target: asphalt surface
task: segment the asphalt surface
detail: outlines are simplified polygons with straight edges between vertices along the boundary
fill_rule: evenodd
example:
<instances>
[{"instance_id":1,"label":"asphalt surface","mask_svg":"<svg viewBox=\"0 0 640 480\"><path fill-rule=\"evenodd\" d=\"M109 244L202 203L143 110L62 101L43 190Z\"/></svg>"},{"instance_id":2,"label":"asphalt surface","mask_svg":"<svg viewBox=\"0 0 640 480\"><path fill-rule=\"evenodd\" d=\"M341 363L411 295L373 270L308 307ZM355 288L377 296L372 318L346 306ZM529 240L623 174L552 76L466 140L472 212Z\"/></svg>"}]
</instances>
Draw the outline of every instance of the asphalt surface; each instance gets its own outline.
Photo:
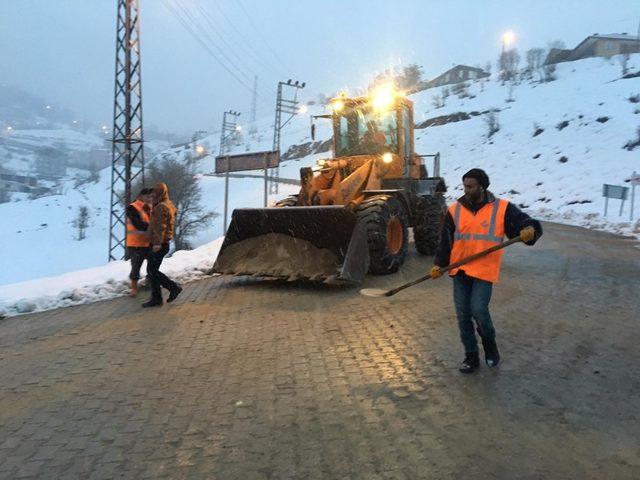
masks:
<instances>
[{"instance_id":1,"label":"asphalt surface","mask_svg":"<svg viewBox=\"0 0 640 480\"><path fill-rule=\"evenodd\" d=\"M358 291L253 279L212 277L188 284L176 303L150 311L139 307L144 298L127 298L0 320L0 478L175 479L638 479L640 473L640 251L635 243L616 236L547 223L545 235L534 248L516 245L506 252L501 282L495 287L491 306L503 360L501 367L466 376L456 371L462 356L448 278L425 282L389 298L375 299L359 296ZM367 278L363 287L390 288L425 274L432 259L412 255L400 274Z\"/></svg>"}]
</instances>

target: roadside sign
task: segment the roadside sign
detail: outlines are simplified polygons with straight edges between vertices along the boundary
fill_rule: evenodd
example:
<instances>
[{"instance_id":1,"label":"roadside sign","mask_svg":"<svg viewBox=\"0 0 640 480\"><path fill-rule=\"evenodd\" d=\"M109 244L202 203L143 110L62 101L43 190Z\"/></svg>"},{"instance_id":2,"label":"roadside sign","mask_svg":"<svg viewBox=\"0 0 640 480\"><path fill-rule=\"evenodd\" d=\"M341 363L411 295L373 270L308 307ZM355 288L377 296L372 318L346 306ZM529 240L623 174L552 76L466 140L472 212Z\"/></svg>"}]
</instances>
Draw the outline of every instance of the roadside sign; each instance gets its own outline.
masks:
<instances>
[{"instance_id":1,"label":"roadside sign","mask_svg":"<svg viewBox=\"0 0 640 480\"><path fill-rule=\"evenodd\" d=\"M621 204L620 211L619 215L623 215L622 214L624 202L628 197L629 187L620 186L605 184L603 184L603 197L605 197L605 210L604 214L607 215L608 205L608 200L609 198L621 200Z\"/></svg>"},{"instance_id":2,"label":"roadside sign","mask_svg":"<svg viewBox=\"0 0 640 480\"><path fill-rule=\"evenodd\" d=\"M234 172L256 170L264 170L264 206L267 206L268 169L278 167L280 158L280 150L273 150L271 151L252 152L230 155L220 155L215 158L215 174L225 173L225 191L224 212L223 227L225 236L227 231L229 179L229 173Z\"/></svg>"},{"instance_id":3,"label":"roadside sign","mask_svg":"<svg viewBox=\"0 0 640 480\"><path fill-rule=\"evenodd\" d=\"M615 199L626 200L628 194L629 188L627 187L613 185L603 184L603 196L609 198Z\"/></svg>"},{"instance_id":4,"label":"roadside sign","mask_svg":"<svg viewBox=\"0 0 640 480\"><path fill-rule=\"evenodd\" d=\"M215 174L232 172L255 170L261 170L267 168L274 168L278 167L280 157L278 149L273 151L252 152L230 155L220 155L215 158Z\"/></svg>"}]
</instances>

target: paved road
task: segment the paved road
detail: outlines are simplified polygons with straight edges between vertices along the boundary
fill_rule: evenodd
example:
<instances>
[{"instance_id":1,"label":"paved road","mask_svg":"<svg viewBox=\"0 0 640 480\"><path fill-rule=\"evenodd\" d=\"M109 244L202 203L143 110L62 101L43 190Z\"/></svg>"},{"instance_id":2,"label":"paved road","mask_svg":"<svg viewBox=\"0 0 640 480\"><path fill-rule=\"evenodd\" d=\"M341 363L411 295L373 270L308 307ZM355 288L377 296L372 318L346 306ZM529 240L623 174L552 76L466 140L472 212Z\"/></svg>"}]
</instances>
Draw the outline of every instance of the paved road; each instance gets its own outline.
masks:
<instances>
[{"instance_id":1,"label":"paved road","mask_svg":"<svg viewBox=\"0 0 640 480\"><path fill-rule=\"evenodd\" d=\"M140 309L140 300L125 298L0 321L0 478L103 479L111 478L236 479L637 479L640 475L640 250L627 240L570 227L546 224L547 233L534 249L516 245L506 255L502 282L494 289L493 310L504 362L501 368L463 377L455 369L461 358L448 278L417 286L389 299L367 299L352 291L253 280L212 278L189 284L176 304L151 312ZM400 275L367 278L366 287L390 287L423 274L431 259L413 257Z\"/></svg>"}]
</instances>

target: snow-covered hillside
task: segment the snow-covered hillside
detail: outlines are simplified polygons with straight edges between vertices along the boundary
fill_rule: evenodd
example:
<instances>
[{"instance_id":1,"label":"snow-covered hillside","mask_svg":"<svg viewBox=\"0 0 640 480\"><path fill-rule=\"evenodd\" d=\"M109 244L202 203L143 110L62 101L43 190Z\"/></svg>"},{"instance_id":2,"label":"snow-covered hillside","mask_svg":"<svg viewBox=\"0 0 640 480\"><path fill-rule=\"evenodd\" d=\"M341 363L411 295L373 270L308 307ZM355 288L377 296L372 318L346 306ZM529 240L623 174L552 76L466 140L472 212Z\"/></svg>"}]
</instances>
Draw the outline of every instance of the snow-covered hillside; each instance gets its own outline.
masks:
<instances>
[{"instance_id":1,"label":"snow-covered hillside","mask_svg":"<svg viewBox=\"0 0 640 480\"><path fill-rule=\"evenodd\" d=\"M630 151L622 147L637 138L640 121L640 77L621 79L620 65L614 60L588 59L557 65L557 80L547 83L522 82L512 88L495 80L470 83L469 97L447 96L444 107L434 108L433 98L442 94L442 88L424 90L411 96L415 104L415 120L418 125L429 119L465 112L470 119L416 129L416 150L422 154L441 152L442 173L449 187L448 197L451 201L461 193L461 175L471 167L484 168L491 178L493 192L516 203L533 215L546 219L640 236L638 223L629 222L629 201L625 205L623 216L618 218L619 201L610 200L608 218L603 217L604 200L601 196L603 182L623 186L634 170L640 172L640 147ZM4 236L0 265L0 302L9 313L14 312L17 292L53 283L51 278L22 285L6 285L81 269L103 265L107 257L108 243L110 171L104 169L99 182L81 185L76 189L70 180L64 185L63 194L15 203L0 204L0 220ZM223 214L224 178L211 176L218 147L217 134L198 141L213 153L198 160L204 205ZM230 183L230 212L236 207L260 207L263 202L263 180L231 178ZM328 113L321 106L311 105L308 112L293 119L282 132L282 150L311 141L308 114ZM273 118L266 118L258 124L259 139L243 139L233 152L271 150ZM280 177L298 179L300 167L314 165L316 160L329 155L320 153L282 163ZM92 221L84 241L75 241L72 223L81 204L89 207ZM220 216L193 240L194 246L206 245L223 235ZM501 129L487 139L486 111L495 111ZM327 140L331 134L329 121L319 119L316 140ZM296 186L280 185L279 195L270 195L269 203L296 191ZM117 271L118 292L124 291L127 270ZM188 151L181 148L164 151L161 155L180 158ZM632 71L640 71L640 55L633 55L629 63ZM99 285L103 275L99 274L92 284ZM640 217L639 200L636 206L636 219ZM88 284L85 276L77 286Z\"/></svg>"},{"instance_id":2,"label":"snow-covered hillside","mask_svg":"<svg viewBox=\"0 0 640 480\"><path fill-rule=\"evenodd\" d=\"M603 217L602 184L625 185L634 170L640 172L640 148L630 151L623 148L629 141L637 139L640 122L640 77L622 79L618 62L601 59L587 59L558 65L556 81L541 84L524 82L514 87L511 95L514 101L508 102L510 86L494 82L482 84L473 83L468 92L476 97L459 99L451 94L443 108L433 109L432 100L437 91L427 90L414 96L417 112L422 112L422 119L459 112L480 112L496 109L501 129L487 140L486 114L472 117L468 120L416 130L417 148L424 152L437 150L442 154L443 174L451 188L449 194L455 196L461 193L460 177L465 171L476 166L485 169L490 176L494 193L513 201L531 213L552 220L630 234L640 234L629 222L629 201L625 205L622 218L618 216L619 201L609 201L608 217ZM637 68L640 64L640 55L634 55L631 60ZM635 219L640 218L640 200L636 209ZM536 129L544 130L534 136Z\"/></svg>"}]
</instances>

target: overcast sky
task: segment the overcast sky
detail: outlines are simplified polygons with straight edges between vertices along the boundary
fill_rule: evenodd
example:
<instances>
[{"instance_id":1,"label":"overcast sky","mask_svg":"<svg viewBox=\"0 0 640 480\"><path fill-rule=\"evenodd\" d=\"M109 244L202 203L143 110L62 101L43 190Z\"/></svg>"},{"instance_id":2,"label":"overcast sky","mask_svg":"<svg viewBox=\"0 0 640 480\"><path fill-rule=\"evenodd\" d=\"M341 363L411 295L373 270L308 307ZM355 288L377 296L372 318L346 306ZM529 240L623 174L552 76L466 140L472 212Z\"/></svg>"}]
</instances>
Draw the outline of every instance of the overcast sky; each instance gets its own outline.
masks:
<instances>
[{"instance_id":1,"label":"overcast sky","mask_svg":"<svg viewBox=\"0 0 640 480\"><path fill-rule=\"evenodd\" d=\"M426 78L432 78L454 64L485 65L488 61L495 62L500 49L501 34L510 28L516 35L515 45L522 54L531 47L545 47L548 42L558 39L573 47L591 33L637 33L640 10L640 0L474 0L458 1L410 0L402 1L380 0L141 0L141 20L144 123L181 134L218 127L223 109L243 111L244 121L248 120L254 74L259 76L258 118L273 116L276 81L292 78L307 82L302 99L315 99L319 93L364 86L372 76L390 66L414 63L422 64ZM0 0L0 81L44 97L47 102L74 110L80 119L112 124L116 11L117 0ZM219 59L214 58L177 19L174 11L180 12ZM234 73L235 78L220 65L221 61Z\"/></svg>"}]
</instances>

